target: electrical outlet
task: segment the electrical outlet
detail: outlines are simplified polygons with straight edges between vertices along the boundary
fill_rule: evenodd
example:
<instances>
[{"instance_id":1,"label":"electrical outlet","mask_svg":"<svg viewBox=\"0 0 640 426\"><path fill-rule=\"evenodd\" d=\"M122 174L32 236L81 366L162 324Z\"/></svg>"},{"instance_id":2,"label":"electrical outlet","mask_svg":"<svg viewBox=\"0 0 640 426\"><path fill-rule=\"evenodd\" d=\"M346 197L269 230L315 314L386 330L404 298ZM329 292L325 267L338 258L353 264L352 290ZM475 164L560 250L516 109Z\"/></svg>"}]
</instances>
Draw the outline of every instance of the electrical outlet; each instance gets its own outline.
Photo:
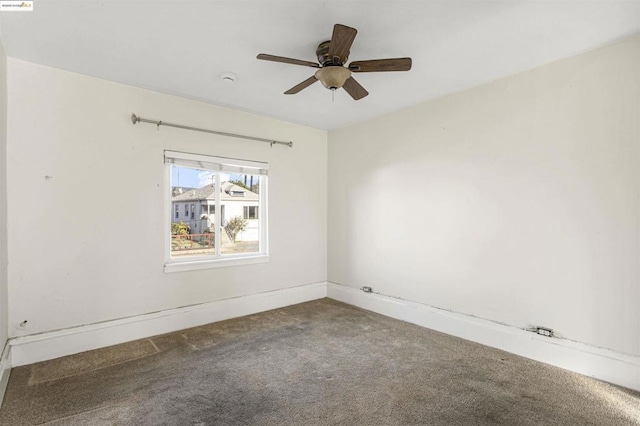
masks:
<instances>
[{"instance_id":1,"label":"electrical outlet","mask_svg":"<svg viewBox=\"0 0 640 426\"><path fill-rule=\"evenodd\" d=\"M363 286L362 289L363 292L368 293L372 293L372 288L368 286Z\"/></svg>"},{"instance_id":2,"label":"electrical outlet","mask_svg":"<svg viewBox=\"0 0 640 426\"><path fill-rule=\"evenodd\" d=\"M554 333L552 329L547 328L538 326L538 327L535 328L535 332L540 335L547 337L554 337Z\"/></svg>"}]
</instances>

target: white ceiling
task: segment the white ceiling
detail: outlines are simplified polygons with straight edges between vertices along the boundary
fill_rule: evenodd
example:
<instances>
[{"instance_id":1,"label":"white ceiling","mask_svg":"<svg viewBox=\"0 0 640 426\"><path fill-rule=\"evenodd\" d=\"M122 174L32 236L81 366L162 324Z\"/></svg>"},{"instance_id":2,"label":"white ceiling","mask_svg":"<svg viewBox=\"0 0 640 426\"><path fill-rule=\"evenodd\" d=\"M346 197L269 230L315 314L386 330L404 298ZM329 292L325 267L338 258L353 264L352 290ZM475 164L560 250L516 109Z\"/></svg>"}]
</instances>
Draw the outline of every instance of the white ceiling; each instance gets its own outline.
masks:
<instances>
[{"instance_id":1,"label":"white ceiling","mask_svg":"<svg viewBox=\"0 0 640 426\"><path fill-rule=\"evenodd\" d=\"M554 1L318 1L314 0L280 1L71 1L34 0L34 12L3 12L0 17L0 33L8 56L54 67L324 129L332 129L373 118L379 115L493 80L601 46L640 31L640 0ZM316 69L257 60L255 55L263 53L315 61L315 49L319 43L329 38L335 22L359 29L348 61L407 56L413 57L413 68L410 72L358 74L354 76L371 94L355 102L343 90L337 91L334 103L330 92L317 83L294 96L282 93L312 75ZM226 72L234 72L238 78L235 84L223 83L219 77ZM171 117L153 117L169 121Z\"/></svg>"}]
</instances>

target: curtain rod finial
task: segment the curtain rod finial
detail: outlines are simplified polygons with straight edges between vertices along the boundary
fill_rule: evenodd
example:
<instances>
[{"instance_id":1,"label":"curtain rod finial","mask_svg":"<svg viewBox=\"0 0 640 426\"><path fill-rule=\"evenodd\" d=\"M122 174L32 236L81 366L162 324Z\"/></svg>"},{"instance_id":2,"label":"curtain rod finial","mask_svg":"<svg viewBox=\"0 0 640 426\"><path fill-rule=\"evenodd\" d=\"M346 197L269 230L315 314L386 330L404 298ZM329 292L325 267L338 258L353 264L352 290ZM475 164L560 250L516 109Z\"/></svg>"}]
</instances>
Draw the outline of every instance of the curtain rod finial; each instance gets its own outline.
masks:
<instances>
[{"instance_id":1,"label":"curtain rod finial","mask_svg":"<svg viewBox=\"0 0 640 426\"><path fill-rule=\"evenodd\" d=\"M134 114L131 115L131 120L133 124L135 124L139 122L140 120L141 119Z\"/></svg>"}]
</instances>

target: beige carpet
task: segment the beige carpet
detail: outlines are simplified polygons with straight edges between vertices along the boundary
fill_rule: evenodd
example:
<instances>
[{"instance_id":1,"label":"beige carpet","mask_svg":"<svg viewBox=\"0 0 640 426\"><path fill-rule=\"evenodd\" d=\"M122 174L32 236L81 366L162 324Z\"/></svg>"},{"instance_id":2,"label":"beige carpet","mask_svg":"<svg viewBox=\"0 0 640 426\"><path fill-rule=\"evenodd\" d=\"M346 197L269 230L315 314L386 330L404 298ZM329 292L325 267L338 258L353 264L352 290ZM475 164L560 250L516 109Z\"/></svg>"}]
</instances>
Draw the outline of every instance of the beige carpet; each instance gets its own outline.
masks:
<instances>
[{"instance_id":1,"label":"beige carpet","mask_svg":"<svg viewBox=\"0 0 640 426\"><path fill-rule=\"evenodd\" d=\"M14 369L0 414L0 425L454 425L640 425L640 394L487 347L388 318L327 299L307 303Z\"/></svg>"}]
</instances>

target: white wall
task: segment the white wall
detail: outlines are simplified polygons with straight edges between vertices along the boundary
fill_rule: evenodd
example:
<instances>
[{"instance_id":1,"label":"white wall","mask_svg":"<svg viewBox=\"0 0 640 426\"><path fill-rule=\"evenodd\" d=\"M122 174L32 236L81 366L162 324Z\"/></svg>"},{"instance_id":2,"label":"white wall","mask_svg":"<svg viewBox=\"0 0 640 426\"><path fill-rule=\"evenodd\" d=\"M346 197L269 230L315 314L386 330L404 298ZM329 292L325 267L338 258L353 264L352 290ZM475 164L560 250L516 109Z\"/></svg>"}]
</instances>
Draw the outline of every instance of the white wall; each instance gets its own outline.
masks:
<instances>
[{"instance_id":1,"label":"white wall","mask_svg":"<svg viewBox=\"0 0 640 426\"><path fill-rule=\"evenodd\" d=\"M329 232L328 255L330 281L356 288L366 285L383 294L522 327L536 324L550 327L566 338L637 356L640 350L640 36L625 41L373 120L329 133Z\"/></svg>"},{"instance_id":2,"label":"white wall","mask_svg":"<svg viewBox=\"0 0 640 426\"><path fill-rule=\"evenodd\" d=\"M326 167L327 153L326 132L88 77L9 58L8 204L10 336L18 336L216 300L326 281ZM163 149L269 162L269 189L270 263L170 274L163 273L164 233L165 232ZM144 124L131 124L131 112L149 118L269 138L295 141L292 148L223 137ZM18 325L27 320L26 328Z\"/></svg>"},{"instance_id":3,"label":"white wall","mask_svg":"<svg viewBox=\"0 0 640 426\"><path fill-rule=\"evenodd\" d=\"M7 252L7 165L6 157L7 139L7 58L2 44L0 41L0 356L7 339L8 323L8 302L7 289L8 285L7 268L8 257Z\"/></svg>"}]
</instances>

